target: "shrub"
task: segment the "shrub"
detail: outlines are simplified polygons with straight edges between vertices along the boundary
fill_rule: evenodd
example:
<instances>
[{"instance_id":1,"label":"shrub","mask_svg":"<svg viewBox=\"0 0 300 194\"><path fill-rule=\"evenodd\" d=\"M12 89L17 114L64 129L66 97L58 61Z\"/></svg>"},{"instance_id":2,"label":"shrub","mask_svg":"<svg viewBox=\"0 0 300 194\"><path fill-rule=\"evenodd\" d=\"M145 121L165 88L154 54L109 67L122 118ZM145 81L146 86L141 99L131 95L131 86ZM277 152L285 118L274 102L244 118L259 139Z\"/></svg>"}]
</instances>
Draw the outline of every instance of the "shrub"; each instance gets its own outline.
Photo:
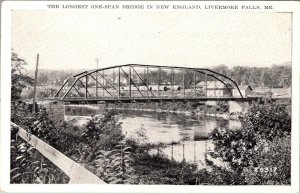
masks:
<instances>
[{"instance_id":1,"label":"shrub","mask_svg":"<svg viewBox=\"0 0 300 194\"><path fill-rule=\"evenodd\" d=\"M114 112L110 112L103 116L105 117L99 116L95 116L89 121L85 127L85 131L83 133L81 137L81 142L83 142L86 144L90 145L95 148L102 150L112 150L121 141L126 137L122 134L121 125L121 124L117 122L114 116Z\"/></svg>"},{"instance_id":2,"label":"shrub","mask_svg":"<svg viewBox=\"0 0 300 194\"><path fill-rule=\"evenodd\" d=\"M62 171L45 158L33 147L15 135L17 131L14 127L11 127L13 136L11 140L11 148L10 146L11 153L10 157L11 163L10 170L11 168L10 175L10 180L12 184L23 183L49 184L52 183L59 184L64 183L68 183L69 179Z\"/></svg>"},{"instance_id":3,"label":"shrub","mask_svg":"<svg viewBox=\"0 0 300 194\"><path fill-rule=\"evenodd\" d=\"M228 163L231 169L241 175L248 184L290 184L290 170L291 166L290 149L291 118L284 108L278 106L271 102L265 102L265 104L254 104L243 117L241 129L234 130L230 129L214 129L210 137L213 141L215 145L215 151L212 155L212 157L219 158L224 162ZM266 168L271 169L275 168L280 169L277 173L257 173L256 171ZM281 178L276 178L280 174Z\"/></svg>"},{"instance_id":4,"label":"shrub","mask_svg":"<svg viewBox=\"0 0 300 194\"><path fill-rule=\"evenodd\" d=\"M124 147L124 145L117 145L114 150L108 151L104 151L102 150L98 152L97 157L93 162L96 167L95 174L105 181L112 184L122 183L123 184L130 183L134 183L137 181L137 177L134 174L134 170L132 167L133 157L132 159L131 147Z\"/></svg>"}]
</instances>

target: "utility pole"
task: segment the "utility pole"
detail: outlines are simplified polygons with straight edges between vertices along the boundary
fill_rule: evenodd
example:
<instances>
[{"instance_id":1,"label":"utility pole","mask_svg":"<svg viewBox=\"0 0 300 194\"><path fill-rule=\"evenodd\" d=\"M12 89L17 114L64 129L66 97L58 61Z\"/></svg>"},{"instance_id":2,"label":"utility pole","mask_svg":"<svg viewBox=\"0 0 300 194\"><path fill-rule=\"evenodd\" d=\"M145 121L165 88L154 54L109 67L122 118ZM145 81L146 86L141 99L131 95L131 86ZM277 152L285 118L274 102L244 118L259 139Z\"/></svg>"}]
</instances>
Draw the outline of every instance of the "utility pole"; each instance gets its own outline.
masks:
<instances>
[{"instance_id":1,"label":"utility pole","mask_svg":"<svg viewBox=\"0 0 300 194\"><path fill-rule=\"evenodd\" d=\"M96 92L95 90L96 94L96 98L98 98L98 72L96 72ZM97 65L97 70L98 68L98 61L99 61L97 57L96 59Z\"/></svg>"},{"instance_id":2,"label":"utility pole","mask_svg":"<svg viewBox=\"0 0 300 194\"><path fill-rule=\"evenodd\" d=\"M35 103L36 91L37 80L38 70L39 58L39 54L37 54L36 68L35 73L34 88L33 103L32 109L32 113L36 112L35 111L35 105L36 101Z\"/></svg>"},{"instance_id":3,"label":"utility pole","mask_svg":"<svg viewBox=\"0 0 300 194\"><path fill-rule=\"evenodd\" d=\"M160 90L159 92L160 82L160 68L158 68L157 71L157 90L158 98L160 95Z\"/></svg>"},{"instance_id":4,"label":"utility pole","mask_svg":"<svg viewBox=\"0 0 300 194\"><path fill-rule=\"evenodd\" d=\"M87 97L88 95L87 96L88 92L88 75L86 71L85 76L85 82L86 80L85 85L85 99L89 98Z\"/></svg>"},{"instance_id":5,"label":"utility pole","mask_svg":"<svg viewBox=\"0 0 300 194\"><path fill-rule=\"evenodd\" d=\"M131 91L132 93L131 88L131 66L129 66L129 96L131 99Z\"/></svg>"},{"instance_id":6,"label":"utility pole","mask_svg":"<svg viewBox=\"0 0 300 194\"><path fill-rule=\"evenodd\" d=\"M118 69L118 97L119 99L121 95L120 90L120 66Z\"/></svg>"},{"instance_id":7,"label":"utility pole","mask_svg":"<svg viewBox=\"0 0 300 194\"><path fill-rule=\"evenodd\" d=\"M183 97L185 97L185 70L183 70Z\"/></svg>"},{"instance_id":8,"label":"utility pole","mask_svg":"<svg viewBox=\"0 0 300 194\"><path fill-rule=\"evenodd\" d=\"M196 72L194 70L194 96L196 99Z\"/></svg>"}]
</instances>

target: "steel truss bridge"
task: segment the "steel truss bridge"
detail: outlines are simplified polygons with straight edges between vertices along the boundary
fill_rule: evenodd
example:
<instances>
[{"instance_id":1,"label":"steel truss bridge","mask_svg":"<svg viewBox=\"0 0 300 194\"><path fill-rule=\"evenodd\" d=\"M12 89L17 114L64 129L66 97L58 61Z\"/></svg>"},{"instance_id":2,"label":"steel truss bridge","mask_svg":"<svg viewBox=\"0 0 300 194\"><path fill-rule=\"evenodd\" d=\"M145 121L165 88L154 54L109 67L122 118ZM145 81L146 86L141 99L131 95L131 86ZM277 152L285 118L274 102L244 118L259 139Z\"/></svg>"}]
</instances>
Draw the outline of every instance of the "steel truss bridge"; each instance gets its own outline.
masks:
<instances>
[{"instance_id":1,"label":"steel truss bridge","mask_svg":"<svg viewBox=\"0 0 300 194\"><path fill-rule=\"evenodd\" d=\"M83 72L68 78L56 93L53 99L58 99L64 102L75 103L89 103L112 102L130 102L165 101L179 101L190 100L205 101L209 100L242 101L246 101L251 99L243 96L236 82L229 77L209 69L201 68L195 68L167 66L132 64L127 64L97 69ZM237 96L232 95L233 90L239 91ZM209 86L213 83L213 87Z\"/></svg>"}]
</instances>

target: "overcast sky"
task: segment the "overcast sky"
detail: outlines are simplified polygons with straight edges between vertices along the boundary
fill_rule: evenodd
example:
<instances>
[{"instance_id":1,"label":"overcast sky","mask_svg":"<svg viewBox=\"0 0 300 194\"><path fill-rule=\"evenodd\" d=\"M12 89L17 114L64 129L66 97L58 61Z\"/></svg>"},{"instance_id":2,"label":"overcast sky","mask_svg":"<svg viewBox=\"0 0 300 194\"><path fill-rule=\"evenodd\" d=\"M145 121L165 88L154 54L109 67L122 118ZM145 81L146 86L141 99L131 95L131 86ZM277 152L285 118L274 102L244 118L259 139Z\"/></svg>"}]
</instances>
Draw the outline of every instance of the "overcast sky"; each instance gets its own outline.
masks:
<instances>
[{"instance_id":1,"label":"overcast sky","mask_svg":"<svg viewBox=\"0 0 300 194\"><path fill-rule=\"evenodd\" d=\"M99 67L101 67L131 63L196 67L206 67L225 64L231 67L236 65L259 66L267 66L291 61L291 15L287 13L205 13L197 11L155 11L150 12L144 11L119 12L83 11L12 11L12 48L29 63L28 68L35 68L36 53L40 53L40 69L89 69L96 68L96 58L99 58Z\"/></svg>"}]
</instances>

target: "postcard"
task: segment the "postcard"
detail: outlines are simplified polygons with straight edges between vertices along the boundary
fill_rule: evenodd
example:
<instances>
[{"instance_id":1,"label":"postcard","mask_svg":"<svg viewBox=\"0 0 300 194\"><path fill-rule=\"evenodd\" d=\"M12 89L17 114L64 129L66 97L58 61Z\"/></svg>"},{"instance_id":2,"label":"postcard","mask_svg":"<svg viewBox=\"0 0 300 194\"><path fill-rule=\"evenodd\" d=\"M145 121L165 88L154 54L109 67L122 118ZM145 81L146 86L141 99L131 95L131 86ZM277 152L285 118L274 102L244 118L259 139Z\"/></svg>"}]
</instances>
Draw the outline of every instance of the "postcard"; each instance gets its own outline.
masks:
<instances>
[{"instance_id":1,"label":"postcard","mask_svg":"<svg viewBox=\"0 0 300 194\"><path fill-rule=\"evenodd\" d=\"M24 193L44 192L59 193L63 192L82 193L233 193L258 193L299 193L299 73L300 3L296 1L3 1L1 11L1 191Z\"/></svg>"}]
</instances>

